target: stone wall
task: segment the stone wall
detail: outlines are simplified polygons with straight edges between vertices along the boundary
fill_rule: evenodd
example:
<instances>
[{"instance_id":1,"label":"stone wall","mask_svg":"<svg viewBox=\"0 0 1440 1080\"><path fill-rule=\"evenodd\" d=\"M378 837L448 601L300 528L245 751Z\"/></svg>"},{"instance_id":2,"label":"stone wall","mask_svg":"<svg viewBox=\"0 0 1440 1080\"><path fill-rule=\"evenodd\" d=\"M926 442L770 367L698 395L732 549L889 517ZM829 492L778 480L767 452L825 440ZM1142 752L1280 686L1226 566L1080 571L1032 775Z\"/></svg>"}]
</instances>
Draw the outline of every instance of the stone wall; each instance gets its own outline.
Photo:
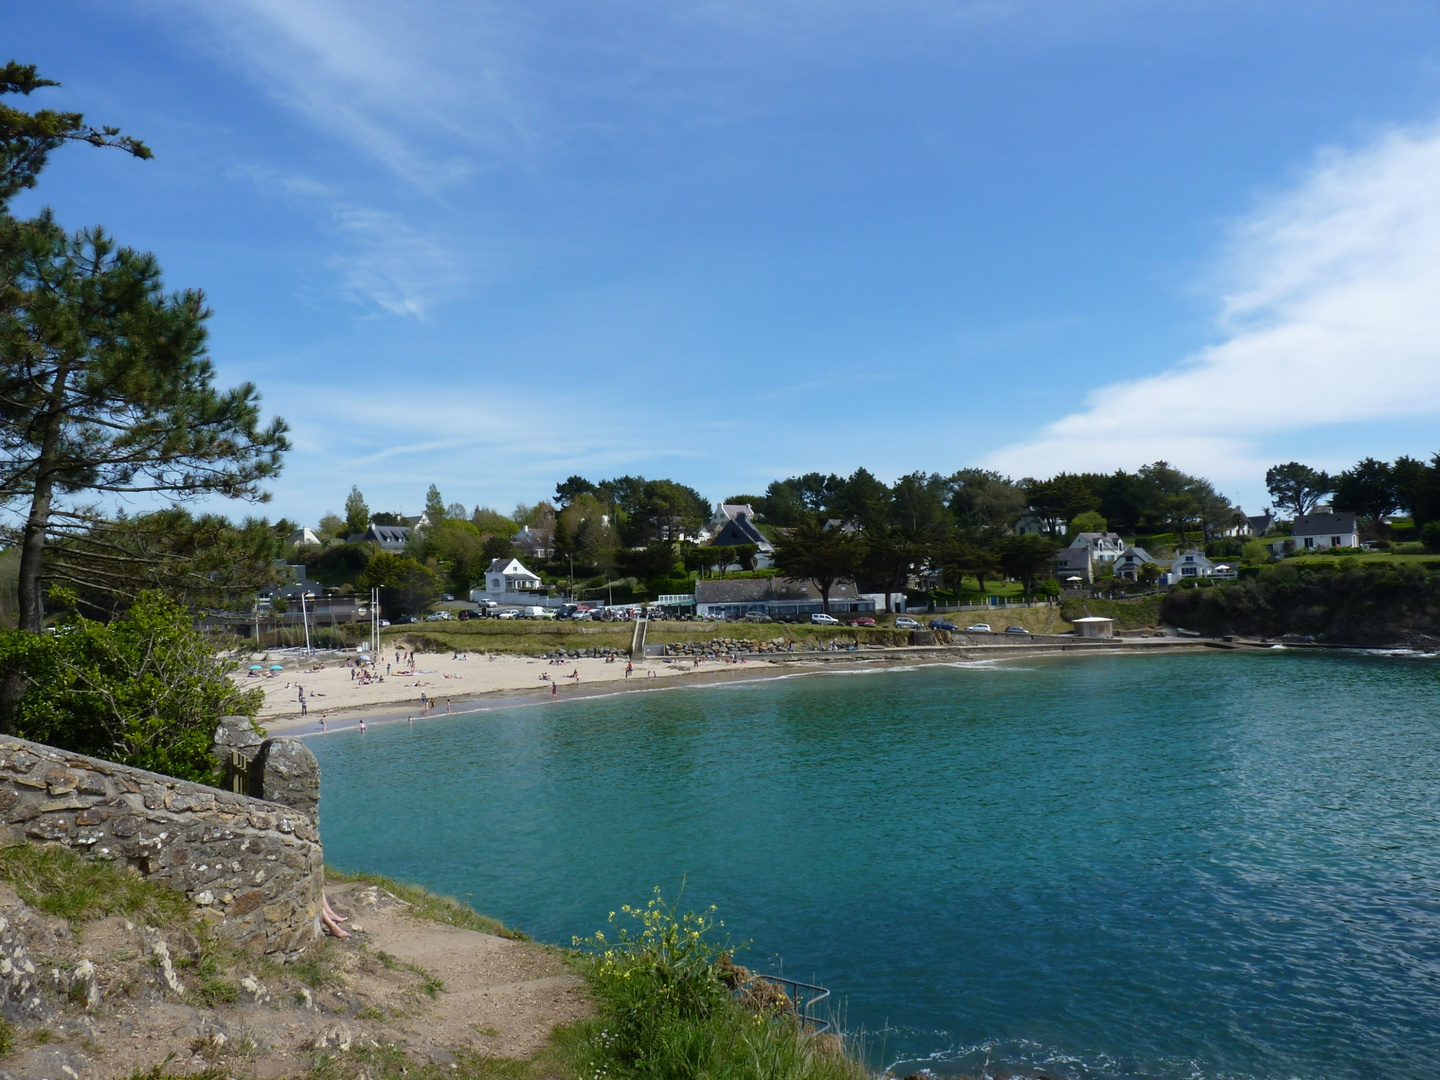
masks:
<instances>
[{"instance_id":1,"label":"stone wall","mask_svg":"<svg viewBox=\"0 0 1440 1080\"><path fill-rule=\"evenodd\" d=\"M95 859L122 860L142 874L183 892L214 918L216 930L229 939L280 956L294 956L319 940L323 877L323 858L311 798L307 814L301 792L287 792L287 802L302 802L301 808L229 792L10 737L0 736L0 842L55 842ZM297 759L314 757L294 739L272 740L261 749L293 779Z\"/></svg>"}]
</instances>

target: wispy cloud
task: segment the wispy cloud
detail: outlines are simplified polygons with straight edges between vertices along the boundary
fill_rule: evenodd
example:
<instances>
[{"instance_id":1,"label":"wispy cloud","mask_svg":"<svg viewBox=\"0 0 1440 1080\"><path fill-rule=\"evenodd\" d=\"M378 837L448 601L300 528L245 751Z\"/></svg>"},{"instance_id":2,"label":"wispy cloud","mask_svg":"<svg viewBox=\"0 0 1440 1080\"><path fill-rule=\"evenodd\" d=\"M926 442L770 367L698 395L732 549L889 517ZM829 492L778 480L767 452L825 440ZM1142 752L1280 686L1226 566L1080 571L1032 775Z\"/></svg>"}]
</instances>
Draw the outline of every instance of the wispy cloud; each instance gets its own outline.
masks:
<instances>
[{"instance_id":1,"label":"wispy cloud","mask_svg":"<svg viewBox=\"0 0 1440 1080\"><path fill-rule=\"evenodd\" d=\"M430 192L486 167L485 153L497 153L527 140L527 97L512 90L507 57L514 20L502 20L491 5L478 2L440 2L416 8L373 0L234 0L185 8L187 16L200 20L212 45L249 73L254 82L323 132L352 145L389 170Z\"/></svg>"},{"instance_id":2,"label":"wispy cloud","mask_svg":"<svg viewBox=\"0 0 1440 1080\"><path fill-rule=\"evenodd\" d=\"M1165 458L1224 481L1252 479L1267 463L1258 456L1267 440L1349 422L1440 414L1440 125L1390 132L1359 151L1327 151L1292 190L1274 199L1235 230L1220 278L1218 327L1226 338L1156 375L1105 384L1088 395L1082 409L1044 428L1036 437L992 453L987 464L1018 474L1044 475L1063 469L1110 469Z\"/></svg>"},{"instance_id":3,"label":"wispy cloud","mask_svg":"<svg viewBox=\"0 0 1440 1080\"><path fill-rule=\"evenodd\" d=\"M425 319L436 306L456 297L479 269L457 257L454 230L443 236L437 228L423 229L398 212L369 207L335 185L299 174L282 173L248 164L232 171L265 192L302 206L328 240L330 251L314 265L324 276L309 287L331 296L336 294L374 312Z\"/></svg>"}]
</instances>

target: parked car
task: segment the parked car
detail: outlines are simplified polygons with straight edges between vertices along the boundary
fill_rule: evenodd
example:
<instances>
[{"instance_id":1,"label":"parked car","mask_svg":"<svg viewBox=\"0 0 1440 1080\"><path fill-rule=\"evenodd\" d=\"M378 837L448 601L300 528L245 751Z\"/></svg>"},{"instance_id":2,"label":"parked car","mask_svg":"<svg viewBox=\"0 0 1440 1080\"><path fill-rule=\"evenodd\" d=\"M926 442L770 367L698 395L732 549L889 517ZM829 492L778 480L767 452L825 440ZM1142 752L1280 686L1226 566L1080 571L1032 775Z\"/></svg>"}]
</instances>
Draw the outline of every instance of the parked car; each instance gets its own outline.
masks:
<instances>
[{"instance_id":1,"label":"parked car","mask_svg":"<svg viewBox=\"0 0 1440 1080\"><path fill-rule=\"evenodd\" d=\"M457 618L462 621L484 618L484 613L478 610L468 609L462 609L457 614Z\"/></svg>"},{"instance_id":2,"label":"parked car","mask_svg":"<svg viewBox=\"0 0 1440 1080\"><path fill-rule=\"evenodd\" d=\"M873 617L865 616L849 619L849 625L856 626L861 626L872 627L876 625L876 621Z\"/></svg>"},{"instance_id":3,"label":"parked car","mask_svg":"<svg viewBox=\"0 0 1440 1080\"><path fill-rule=\"evenodd\" d=\"M403 614L397 615L393 621L393 625L404 625L416 623L418 620L416 616Z\"/></svg>"},{"instance_id":4,"label":"parked car","mask_svg":"<svg viewBox=\"0 0 1440 1080\"><path fill-rule=\"evenodd\" d=\"M766 614L762 612L749 612L744 617L744 621L757 623L770 622L770 617Z\"/></svg>"},{"instance_id":5,"label":"parked car","mask_svg":"<svg viewBox=\"0 0 1440 1080\"><path fill-rule=\"evenodd\" d=\"M823 613L813 613L810 617L811 624L828 625L840 625L840 621L836 618L830 615Z\"/></svg>"},{"instance_id":6,"label":"parked car","mask_svg":"<svg viewBox=\"0 0 1440 1080\"><path fill-rule=\"evenodd\" d=\"M455 598L452 594L445 593L442 597L442 601L449 602L453 602Z\"/></svg>"},{"instance_id":7,"label":"parked car","mask_svg":"<svg viewBox=\"0 0 1440 1080\"><path fill-rule=\"evenodd\" d=\"M966 632L991 633L992 631L989 623L978 623L965 627Z\"/></svg>"},{"instance_id":8,"label":"parked car","mask_svg":"<svg viewBox=\"0 0 1440 1080\"><path fill-rule=\"evenodd\" d=\"M1005 633L1009 634L1026 635L1030 635L1031 631L1021 626L1013 625L1006 628Z\"/></svg>"},{"instance_id":9,"label":"parked car","mask_svg":"<svg viewBox=\"0 0 1440 1080\"><path fill-rule=\"evenodd\" d=\"M499 619L514 619L518 618L518 611L512 609L498 612L495 617Z\"/></svg>"},{"instance_id":10,"label":"parked car","mask_svg":"<svg viewBox=\"0 0 1440 1080\"><path fill-rule=\"evenodd\" d=\"M933 630L939 630L954 631L959 629L957 625L944 620L931 620L928 627Z\"/></svg>"},{"instance_id":11,"label":"parked car","mask_svg":"<svg viewBox=\"0 0 1440 1080\"><path fill-rule=\"evenodd\" d=\"M391 625L390 620L383 618L379 620L378 625L383 628Z\"/></svg>"},{"instance_id":12,"label":"parked car","mask_svg":"<svg viewBox=\"0 0 1440 1080\"><path fill-rule=\"evenodd\" d=\"M441 610L432 613L426 617L426 621L448 621L451 617L451 613L447 610Z\"/></svg>"},{"instance_id":13,"label":"parked car","mask_svg":"<svg viewBox=\"0 0 1440 1080\"><path fill-rule=\"evenodd\" d=\"M907 616L899 616L894 621L894 626L898 629L921 629L922 625L920 622Z\"/></svg>"}]
</instances>

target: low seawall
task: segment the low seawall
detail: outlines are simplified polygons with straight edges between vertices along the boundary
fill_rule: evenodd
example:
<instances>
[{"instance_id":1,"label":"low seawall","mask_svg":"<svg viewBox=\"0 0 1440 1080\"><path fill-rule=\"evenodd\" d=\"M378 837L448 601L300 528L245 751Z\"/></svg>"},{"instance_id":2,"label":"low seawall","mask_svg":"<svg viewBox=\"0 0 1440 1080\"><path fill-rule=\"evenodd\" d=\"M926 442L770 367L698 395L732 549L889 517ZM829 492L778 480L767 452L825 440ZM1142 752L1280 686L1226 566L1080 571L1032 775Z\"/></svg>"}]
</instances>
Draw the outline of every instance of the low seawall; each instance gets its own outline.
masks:
<instances>
[{"instance_id":1,"label":"low seawall","mask_svg":"<svg viewBox=\"0 0 1440 1080\"><path fill-rule=\"evenodd\" d=\"M321 939L323 857L316 823L305 810L133 768L12 737L0 736L0 843L45 842L62 844L92 859L122 860L141 874L185 893L214 919L215 930L238 944L285 956L294 956ZM295 740L274 740L272 744L290 744Z\"/></svg>"}]
</instances>

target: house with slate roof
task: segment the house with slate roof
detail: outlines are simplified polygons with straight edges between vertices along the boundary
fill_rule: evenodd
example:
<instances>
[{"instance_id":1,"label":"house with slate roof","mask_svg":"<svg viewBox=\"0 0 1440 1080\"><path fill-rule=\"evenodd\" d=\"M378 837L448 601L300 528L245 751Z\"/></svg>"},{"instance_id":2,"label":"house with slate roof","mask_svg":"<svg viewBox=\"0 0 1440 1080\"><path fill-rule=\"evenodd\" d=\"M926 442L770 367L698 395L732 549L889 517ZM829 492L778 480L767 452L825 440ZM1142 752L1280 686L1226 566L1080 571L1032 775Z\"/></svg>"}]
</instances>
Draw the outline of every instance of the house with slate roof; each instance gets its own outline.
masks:
<instances>
[{"instance_id":1,"label":"house with slate roof","mask_svg":"<svg viewBox=\"0 0 1440 1080\"><path fill-rule=\"evenodd\" d=\"M1156 565L1159 569L1159 563L1145 549L1132 546L1126 548L1113 564L1114 577L1130 581L1138 581L1143 567L1147 565Z\"/></svg>"},{"instance_id":2,"label":"house with slate roof","mask_svg":"<svg viewBox=\"0 0 1440 1080\"><path fill-rule=\"evenodd\" d=\"M409 541L412 530L409 526L378 525L372 521L365 532L351 535L347 541L351 543L370 543L378 546L380 550L393 553L403 553Z\"/></svg>"},{"instance_id":3,"label":"house with slate roof","mask_svg":"<svg viewBox=\"0 0 1440 1080\"><path fill-rule=\"evenodd\" d=\"M1056 555L1053 564L1055 576L1063 587L1073 587L1083 584L1092 584L1094 580L1094 568L1091 549L1084 544L1061 549Z\"/></svg>"},{"instance_id":4,"label":"house with slate roof","mask_svg":"<svg viewBox=\"0 0 1440 1080\"><path fill-rule=\"evenodd\" d=\"M1069 546L1075 548L1085 547L1090 550L1092 562L1113 563L1123 552L1126 546L1118 534L1111 532L1082 532L1077 534Z\"/></svg>"},{"instance_id":5,"label":"house with slate roof","mask_svg":"<svg viewBox=\"0 0 1440 1080\"><path fill-rule=\"evenodd\" d=\"M757 548L756 569L768 569L774 566L774 546L754 524L757 515L748 504L721 504L717 519L712 522L715 532L708 546L714 548L733 547L751 544ZM718 519L724 517L723 522Z\"/></svg>"},{"instance_id":6,"label":"house with slate roof","mask_svg":"<svg viewBox=\"0 0 1440 1080\"><path fill-rule=\"evenodd\" d=\"M748 579L702 579L695 583L696 614L702 617L740 618L753 612L774 618L786 616L804 618L824 610L821 594L813 582L771 577ZM877 608L875 598L861 595L855 581L841 581L832 586L829 609L831 614L874 614Z\"/></svg>"}]
</instances>

